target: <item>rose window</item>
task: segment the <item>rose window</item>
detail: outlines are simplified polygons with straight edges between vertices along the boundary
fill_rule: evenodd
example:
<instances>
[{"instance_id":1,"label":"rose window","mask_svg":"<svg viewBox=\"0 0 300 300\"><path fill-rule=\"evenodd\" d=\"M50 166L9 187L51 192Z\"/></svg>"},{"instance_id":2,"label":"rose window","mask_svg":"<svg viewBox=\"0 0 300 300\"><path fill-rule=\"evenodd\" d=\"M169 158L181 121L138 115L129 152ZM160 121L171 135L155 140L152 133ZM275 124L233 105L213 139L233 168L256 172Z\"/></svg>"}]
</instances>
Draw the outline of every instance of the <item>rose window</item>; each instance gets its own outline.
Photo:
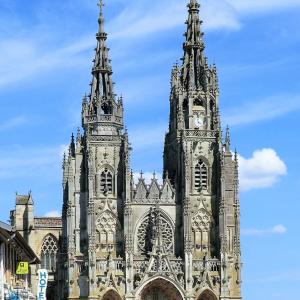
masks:
<instances>
[{"instance_id":1,"label":"rose window","mask_svg":"<svg viewBox=\"0 0 300 300\"><path fill-rule=\"evenodd\" d=\"M150 213L143 221L138 229L137 236L137 241L138 251L143 254L147 254L152 251L152 248L155 242L155 238L157 234L157 226L155 226L155 222L160 221L159 226L163 243L164 249L167 253L173 253L173 232L172 227L169 223L164 217L160 215L159 220L155 220L155 217Z\"/></svg>"}]
</instances>

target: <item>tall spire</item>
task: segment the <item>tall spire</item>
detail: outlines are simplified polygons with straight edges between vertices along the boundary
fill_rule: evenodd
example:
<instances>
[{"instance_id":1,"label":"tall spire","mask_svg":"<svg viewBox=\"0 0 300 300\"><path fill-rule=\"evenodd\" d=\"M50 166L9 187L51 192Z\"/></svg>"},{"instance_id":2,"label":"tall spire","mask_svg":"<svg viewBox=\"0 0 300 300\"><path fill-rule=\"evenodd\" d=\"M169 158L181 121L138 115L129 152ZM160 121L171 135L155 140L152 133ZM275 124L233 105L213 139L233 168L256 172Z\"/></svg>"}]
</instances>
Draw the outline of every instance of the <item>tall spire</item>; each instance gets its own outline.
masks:
<instances>
[{"instance_id":1,"label":"tall spire","mask_svg":"<svg viewBox=\"0 0 300 300\"><path fill-rule=\"evenodd\" d=\"M103 5L103 0L100 0L98 4L100 10L99 15L98 21L99 25L98 33L96 34L97 42L96 52L94 62L94 66L92 70L93 80L92 78L91 99L93 103L93 108L96 110L101 110L101 107L107 114L111 114L112 105L112 101L114 98L112 74L112 69L110 64L110 60L108 56L108 47L106 46L107 34L104 30L104 24Z\"/></svg>"},{"instance_id":2,"label":"tall spire","mask_svg":"<svg viewBox=\"0 0 300 300\"><path fill-rule=\"evenodd\" d=\"M200 4L195 0L191 0L187 6L188 10L187 30L185 34L186 40L183 46L184 51L183 66L184 67L183 74L183 79L186 89L193 90L201 90L206 88L205 83L205 75L204 73L207 66L206 60L204 56L204 52L205 46L203 40L203 34L200 27L201 27L202 22L200 19L199 14Z\"/></svg>"},{"instance_id":3,"label":"tall spire","mask_svg":"<svg viewBox=\"0 0 300 300\"><path fill-rule=\"evenodd\" d=\"M105 22L103 10L104 5L103 0L99 0L98 7L99 5L98 30L96 35L97 45L95 49L95 57L93 61L94 64L92 70L91 92L88 98L84 97L82 107L82 117L83 127L86 129L90 128L89 132L93 132L93 134L108 134L107 127L107 123L111 125L112 130L109 134L118 134L123 127L123 102L121 98L117 99L113 89L114 85L112 77L113 72L112 71L111 62L108 55L109 49L106 44L107 38L107 34L105 31L104 26Z\"/></svg>"}]
</instances>

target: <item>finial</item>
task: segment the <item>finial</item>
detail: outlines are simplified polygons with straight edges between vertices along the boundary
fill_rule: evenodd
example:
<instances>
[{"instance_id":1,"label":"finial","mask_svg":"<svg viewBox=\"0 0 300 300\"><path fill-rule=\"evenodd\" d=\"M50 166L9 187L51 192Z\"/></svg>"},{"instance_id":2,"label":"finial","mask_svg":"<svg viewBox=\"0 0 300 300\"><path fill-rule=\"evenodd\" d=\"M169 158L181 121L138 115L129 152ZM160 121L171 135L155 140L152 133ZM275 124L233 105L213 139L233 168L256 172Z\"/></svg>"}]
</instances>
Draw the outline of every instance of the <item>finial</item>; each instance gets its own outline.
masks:
<instances>
[{"instance_id":1,"label":"finial","mask_svg":"<svg viewBox=\"0 0 300 300\"><path fill-rule=\"evenodd\" d=\"M70 156L74 157L75 155L75 147L74 134L72 133L71 137L71 141L69 149L69 152Z\"/></svg>"},{"instance_id":2,"label":"finial","mask_svg":"<svg viewBox=\"0 0 300 300\"><path fill-rule=\"evenodd\" d=\"M79 126L77 129L77 135L76 142L79 143L81 142L81 134Z\"/></svg>"},{"instance_id":3,"label":"finial","mask_svg":"<svg viewBox=\"0 0 300 300\"><path fill-rule=\"evenodd\" d=\"M196 10L194 9L198 10L200 7L200 5L197 0L190 0L190 4L189 2L188 7L190 10Z\"/></svg>"},{"instance_id":4,"label":"finial","mask_svg":"<svg viewBox=\"0 0 300 300\"><path fill-rule=\"evenodd\" d=\"M156 171L154 171L153 174L153 178L155 181L156 177Z\"/></svg>"},{"instance_id":5,"label":"finial","mask_svg":"<svg viewBox=\"0 0 300 300\"><path fill-rule=\"evenodd\" d=\"M96 5L98 5L100 10L99 15L98 24L99 22L99 31L98 36L99 38L103 38L106 39L106 34L104 32L104 20L103 9L104 5L103 0L99 0L99 3Z\"/></svg>"},{"instance_id":6,"label":"finial","mask_svg":"<svg viewBox=\"0 0 300 300\"><path fill-rule=\"evenodd\" d=\"M234 156L235 162L238 162L238 153L236 147L235 150L235 155Z\"/></svg>"},{"instance_id":7,"label":"finial","mask_svg":"<svg viewBox=\"0 0 300 300\"><path fill-rule=\"evenodd\" d=\"M166 179L169 179L169 172L170 171L166 170L165 175Z\"/></svg>"},{"instance_id":8,"label":"finial","mask_svg":"<svg viewBox=\"0 0 300 300\"><path fill-rule=\"evenodd\" d=\"M99 0L99 3L96 5L99 7L100 11L100 15L103 15L103 10L104 4L103 0Z\"/></svg>"},{"instance_id":9,"label":"finial","mask_svg":"<svg viewBox=\"0 0 300 300\"><path fill-rule=\"evenodd\" d=\"M143 179L143 171L141 170L140 174L140 178Z\"/></svg>"},{"instance_id":10,"label":"finial","mask_svg":"<svg viewBox=\"0 0 300 300\"><path fill-rule=\"evenodd\" d=\"M227 124L226 132L225 145L225 149L226 151L230 151L230 132L229 127Z\"/></svg>"}]
</instances>

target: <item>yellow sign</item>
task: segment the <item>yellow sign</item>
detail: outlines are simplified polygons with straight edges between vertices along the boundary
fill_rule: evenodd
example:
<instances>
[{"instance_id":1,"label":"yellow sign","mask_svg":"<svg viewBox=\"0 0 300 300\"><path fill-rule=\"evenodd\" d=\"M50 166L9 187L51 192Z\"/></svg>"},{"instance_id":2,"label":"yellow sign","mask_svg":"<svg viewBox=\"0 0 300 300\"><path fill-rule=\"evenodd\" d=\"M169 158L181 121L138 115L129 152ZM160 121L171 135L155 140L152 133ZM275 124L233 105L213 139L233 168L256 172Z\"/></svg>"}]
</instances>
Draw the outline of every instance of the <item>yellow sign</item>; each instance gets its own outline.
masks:
<instances>
[{"instance_id":1,"label":"yellow sign","mask_svg":"<svg viewBox=\"0 0 300 300\"><path fill-rule=\"evenodd\" d=\"M29 270L28 269L28 262L19 262L17 268L16 274L19 275L27 275Z\"/></svg>"}]
</instances>

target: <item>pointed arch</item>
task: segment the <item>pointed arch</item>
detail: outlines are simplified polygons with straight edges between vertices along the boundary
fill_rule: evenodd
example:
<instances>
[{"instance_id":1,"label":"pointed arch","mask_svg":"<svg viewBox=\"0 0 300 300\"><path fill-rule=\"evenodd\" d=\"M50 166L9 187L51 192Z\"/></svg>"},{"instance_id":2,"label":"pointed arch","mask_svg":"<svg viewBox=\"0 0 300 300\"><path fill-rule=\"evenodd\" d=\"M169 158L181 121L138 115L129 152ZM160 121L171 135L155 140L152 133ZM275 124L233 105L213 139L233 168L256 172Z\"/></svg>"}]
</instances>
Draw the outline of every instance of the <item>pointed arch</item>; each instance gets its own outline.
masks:
<instances>
[{"instance_id":1,"label":"pointed arch","mask_svg":"<svg viewBox=\"0 0 300 300\"><path fill-rule=\"evenodd\" d=\"M209 166L207 161L201 157L195 166L194 175L194 186L196 191L207 190L208 190L208 186L209 170Z\"/></svg>"},{"instance_id":2,"label":"pointed arch","mask_svg":"<svg viewBox=\"0 0 300 300\"><path fill-rule=\"evenodd\" d=\"M113 289L108 290L104 295L103 294L102 300L122 300L121 296Z\"/></svg>"},{"instance_id":3,"label":"pointed arch","mask_svg":"<svg viewBox=\"0 0 300 300\"><path fill-rule=\"evenodd\" d=\"M143 300L153 299L164 300L183 300L184 298L184 293L178 285L169 278L167 278L160 276L156 276L158 277L152 278L139 287L136 294L139 297L136 299Z\"/></svg>"},{"instance_id":4,"label":"pointed arch","mask_svg":"<svg viewBox=\"0 0 300 300\"><path fill-rule=\"evenodd\" d=\"M217 296L211 291L211 290L207 289L205 290L201 293L197 299L198 300L218 300Z\"/></svg>"},{"instance_id":5,"label":"pointed arch","mask_svg":"<svg viewBox=\"0 0 300 300\"><path fill-rule=\"evenodd\" d=\"M114 190L114 179L115 173L114 175L114 170L111 166L106 164L101 167L97 176L99 176L97 180L99 180L100 192L105 195L110 194L112 194Z\"/></svg>"},{"instance_id":6,"label":"pointed arch","mask_svg":"<svg viewBox=\"0 0 300 300\"><path fill-rule=\"evenodd\" d=\"M51 234L47 234L44 238L41 247L41 255L40 253L41 259L41 266L43 269L47 269L49 271L54 272L56 269L56 265L58 250L59 249L58 242L57 238L53 235Z\"/></svg>"}]
</instances>

